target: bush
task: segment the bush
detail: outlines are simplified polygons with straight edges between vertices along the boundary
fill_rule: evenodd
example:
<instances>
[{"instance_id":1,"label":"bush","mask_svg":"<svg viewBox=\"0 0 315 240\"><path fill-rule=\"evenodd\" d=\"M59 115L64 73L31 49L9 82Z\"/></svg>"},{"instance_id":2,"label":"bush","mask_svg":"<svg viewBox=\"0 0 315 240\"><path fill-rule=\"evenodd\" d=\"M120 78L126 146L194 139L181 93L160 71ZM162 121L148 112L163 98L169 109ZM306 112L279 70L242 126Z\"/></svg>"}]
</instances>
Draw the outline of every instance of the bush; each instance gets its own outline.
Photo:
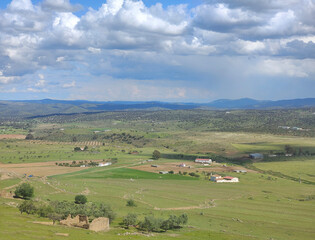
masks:
<instances>
[{"instance_id":1,"label":"bush","mask_svg":"<svg viewBox=\"0 0 315 240\"><path fill-rule=\"evenodd\" d=\"M152 158L156 160L160 158L161 157L161 153L157 150L154 150L152 156Z\"/></svg>"},{"instance_id":2,"label":"bush","mask_svg":"<svg viewBox=\"0 0 315 240\"><path fill-rule=\"evenodd\" d=\"M53 212L49 214L48 216L49 220L50 218L53 222L54 225L56 221L58 221L62 220L62 214L58 214L58 213Z\"/></svg>"},{"instance_id":3,"label":"bush","mask_svg":"<svg viewBox=\"0 0 315 240\"><path fill-rule=\"evenodd\" d=\"M137 215L135 214L129 213L128 215L123 218L122 226L123 225L126 227L124 228L129 228L129 226L134 225L136 225L137 221Z\"/></svg>"},{"instance_id":4,"label":"bush","mask_svg":"<svg viewBox=\"0 0 315 240\"><path fill-rule=\"evenodd\" d=\"M76 195L75 198L75 203L78 204L85 204L87 201L87 197L84 195Z\"/></svg>"},{"instance_id":5,"label":"bush","mask_svg":"<svg viewBox=\"0 0 315 240\"><path fill-rule=\"evenodd\" d=\"M35 137L31 134L27 134L25 138L27 140L33 140L34 138Z\"/></svg>"},{"instance_id":6,"label":"bush","mask_svg":"<svg viewBox=\"0 0 315 240\"><path fill-rule=\"evenodd\" d=\"M67 218L68 215L75 216L79 214L88 216L91 221L95 218L101 217L105 217L109 218L110 222L115 218L115 214L110 207L110 206L103 204L97 204L93 203L89 204L75 204L74 202L60 201L54 201L50 203L50 204L54 210L55 213L61 215L63 219Z\"/></svg>"},{"instance_id":7,"label":"bush","mask_svg":"<svg viewBox=\"0 0 315 240\"><path fill-rule=\"evenodd\" d=\"M187 223L188 219L188 218L187 214L183 214L179 216L171 215L170 215L169 219L168 219L162 222L161 229L166 230L164 231L178 228L180 228L180 225L185 224Z\"/></svg>"},{"instance_id":8,"label":"bush","mask_svg":"<svg viewBox=\"0 0 315 240\"><path fill-rule=\"evenodd\" d=\"M133 199L129 199L128 201L127 199L127 203L126 206L131 207L136 207L137 205Z\"/></svg>"},{"instance_id":9,"label":"bush","mask_svg":"<svg viewBox=\"0 0 315 240\"><path fill-rule=\"evenodd\" d=\"M40 217L44 217L46 218L50 216L54 211L52 207L48 205L44 205L40 206L39 208L37 208L36 212L39 216Z\"/></svg>"},{"instance_id":10,"label":"bush","mask_svg":"<svg viewBox=\"0 0 315 240\"><path fill-rule=\"evenodd\" d=\"M163 220L158 218L156 218L153 216L146 216L144 220L144 221L139 223L139 227L141 230L145 230L151 232L158 232L162 230L166 231L169 230L178 228L182 227L180 226L188 223L188 218L187 214L183 214L179 216L172 215L171 214L167 220Z\"/></svg>"},{"instance_id":11,"label":"bush","mask_svg":"<svg viewBox=\"0 0 315 240\"><path fill-rule=\"evenodd\" d=\"M22 184L18 186L14 193L15 193L15 196L19 198L29 199L33 197L34 195L34 188L28 183L22 183Z\"/></svg>"},{"instance_id":12,"label":"bush","mask_svg":"<svg viewBox=\"0 0 315 240\"><path fill-rule=\"evenodd\" d=\"M74 151L81 151L81 148L79 147L74 147Z\"/></svg>"},{"instance_id":13,"label":"bush","mask_svg":"<svg viewBox=\"0 0 315 240\"><path fill-rule=\"evenodd\" d=\"M21 214L24 212L28 214L35 214L37 210L35 205L33 201L29 200L25 200L27 201L23 201L18 207L19 210Z\"/></svg>"},{"instance_id":14,"label":"bush","mask_svg":"<svg viewBox=\"0 0 315 240\"><path fill-rule=\"evenodd\" d=\"M161 229L162 224L163 220L158 218L156 218L153 216L146 216L144 220L145 221L140 222L139 224L139 228L143 230L145 230L149 232L159 232Z\"/></svg>"}]
</instances>

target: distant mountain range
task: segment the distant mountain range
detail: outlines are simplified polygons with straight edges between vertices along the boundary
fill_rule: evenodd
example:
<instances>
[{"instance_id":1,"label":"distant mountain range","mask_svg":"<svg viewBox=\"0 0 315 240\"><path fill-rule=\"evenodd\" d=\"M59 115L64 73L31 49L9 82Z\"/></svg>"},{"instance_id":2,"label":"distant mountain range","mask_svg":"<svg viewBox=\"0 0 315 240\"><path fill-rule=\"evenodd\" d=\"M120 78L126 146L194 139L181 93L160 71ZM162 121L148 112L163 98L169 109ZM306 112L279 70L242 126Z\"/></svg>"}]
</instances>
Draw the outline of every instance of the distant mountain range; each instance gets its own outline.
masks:
<instances>
[{"instance_id":1,"label":"distant mountain range","mask_svg":"<svg viewBox=\"0 0 315 240\"><path fill-rule=\"evenodd\" d=\"M0 117L7 116L27 117L47 115L63 114L103 112L104 111L120 111L143 110L153 111L156 110L177 110L194 109L217 110L249 109L277 109L298 108L315 107L315 98L295 99L290 100L266 101L257 100L245 98L234 100L222 99L207 103L176 103L152 101L148 102L120 101L106 102L75 100L54 100L50 99L36 100L24 100L0 101Z\"/></svg>"}]
</instances>

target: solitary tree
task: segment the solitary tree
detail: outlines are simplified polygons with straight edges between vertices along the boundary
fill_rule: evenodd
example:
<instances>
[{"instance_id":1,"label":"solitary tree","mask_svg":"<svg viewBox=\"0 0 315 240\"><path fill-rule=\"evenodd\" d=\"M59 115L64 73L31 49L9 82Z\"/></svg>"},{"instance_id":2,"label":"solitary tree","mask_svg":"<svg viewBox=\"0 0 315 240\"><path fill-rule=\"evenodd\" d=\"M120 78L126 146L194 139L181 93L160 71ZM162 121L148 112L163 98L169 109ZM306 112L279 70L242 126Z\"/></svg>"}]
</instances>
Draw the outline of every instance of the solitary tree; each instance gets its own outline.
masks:
<instances>
[{"instance_id":1,"label":"solitary tree","mask_svg":"<svg viewBox=\"0 0 315 240\"><path fill-rule=\"evenodd\" d=\"M134 200L133 199L129 199L128 201L127 199L127 203L126 206L132 207L136 207L137 206Z\"/></svg>"},{"instance_id":2,"label":"solitary tree","mask_svg":"<svg viewBox=\"0 0 315 240\"><path fill-rule=\"evenodd\" d=\"M29 199L33 197L34 195L34 188L28 183L21 183L23 184L19 185L15 191L15 196L20 198Z\"/></svg>"},{"instance_id":3,"label":"solitary tree","mask_svg":"<svg viewBox=\"0 0 315 240\"><path fill-rule=\"evenodd\" d=\"M25 139L28 140L33 140L34 138L34 136L33 135L29 133L29 134L26 135Z\"/></svg>"},{"instance_id":4,"label":"solitary tree","mask_svg":"<svg viewBox=\"0 0 315 240\"><path fill-rule=\"evenodd\" d=\"M157 150L154 150L152 155L153 159L157 159L156 160L160 158L161 157L161 153Z\"/></svg>"},{"instance_id":5,"label":"solitary tree","mask_svg":"<svg viewBox=\"0 0 315 240\"><path fill-rule=\"evenodd\" d=\"M85 204L87 201L87 197L84 195L76 195L75 198L75 203L78 204Z\"/></svg>"}]
</instances>

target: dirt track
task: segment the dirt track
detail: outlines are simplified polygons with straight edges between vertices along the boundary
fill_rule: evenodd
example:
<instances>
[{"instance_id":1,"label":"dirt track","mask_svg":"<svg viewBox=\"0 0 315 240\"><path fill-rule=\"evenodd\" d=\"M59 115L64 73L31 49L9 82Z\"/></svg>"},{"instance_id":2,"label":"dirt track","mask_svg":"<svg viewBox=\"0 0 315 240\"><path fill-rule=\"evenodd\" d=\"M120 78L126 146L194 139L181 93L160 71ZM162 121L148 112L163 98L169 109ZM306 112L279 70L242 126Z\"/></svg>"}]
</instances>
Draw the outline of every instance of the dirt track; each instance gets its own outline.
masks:
<instances>
[{"instance_id":1,"label":"dirt track","mask_svg":"<svg viewBox=\"0 0 315 240\"><path fill-rule=\"evenodd\" d=\"M16 134L0 134L0 139L25 139L26 135Z\"/></svg>"}]
</instances>

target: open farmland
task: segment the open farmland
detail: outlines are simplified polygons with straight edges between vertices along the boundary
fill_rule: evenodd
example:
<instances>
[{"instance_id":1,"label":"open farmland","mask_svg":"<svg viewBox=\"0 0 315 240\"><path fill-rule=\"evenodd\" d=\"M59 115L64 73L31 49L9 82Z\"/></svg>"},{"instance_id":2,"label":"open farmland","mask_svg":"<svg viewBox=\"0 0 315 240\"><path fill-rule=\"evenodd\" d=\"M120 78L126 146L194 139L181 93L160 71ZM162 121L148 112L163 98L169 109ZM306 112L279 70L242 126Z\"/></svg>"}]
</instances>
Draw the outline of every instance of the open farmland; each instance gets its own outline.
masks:
<instances>
[{"instance_id":1,"label":"open farmland","mask_svg":"<svg viewBox=\"0 0 315 240\"><path fill-rule=\"evenodd\" d=\"M72 121L67 122L68 116L51 117L29 120L27 131L35 137L31 140L1 137L0 142L0 171L1 176L0 189L0 209L3 214L0 218L0 227L5 226L6 222L17 222L0 233L0 239L34 239L34 236L42 236L46 239L127 239L145 239L149 238L156 239L274 239L280 240L313 239L315 235L313 213L315 209L314 167L315 137L292 133L271 134L270 131L254 130L230 131L209 130L214 122L202 117L203 121L196 119L195 113L182 111L158 115L157 113L113 113L79 116ZM81 229L68 228L59 225L51 226L39 224L36 222L49 222L49 219L19 213L15 207L23 200L12 198L12 192L21 182L29 182L35 189L34 200L41 202L62 201L72 201L77 194L85 194L89 202L109 204L116 213L116 219L111 223L109 232L96 233ZM150 215L165 219L172 214L176 215L186 213L189 220L187 225L182 228L163 232L148 233L139 231L133 227L125 230L120 224L127 213L135 213L140 221ZM216 183L209 181L211 174L239 177L240 183ZM85 165L91 161L98 162L112 162L112 165L104 167L86 167L70 166L73 162ZM211 158L216 162L207 166L193 162L196 157ZM264 159L251 160L247 155L254 152L264 153ZM134 200L136 207L127 207L126 202L130 199ZM161 153L158 159L152 160L154 149ZM20 226L25 226L27 232L19 233ZM238 173L234 170L245 170L247 173ZM171 172L167 174L159 174L160 171ZM186 121L178 119L181 114ZM289 151L293 156L286 156ZM55 234L66 234L66 237ZM313 129L313 125L307 127Z\"/></svg>"}]
</instances>

